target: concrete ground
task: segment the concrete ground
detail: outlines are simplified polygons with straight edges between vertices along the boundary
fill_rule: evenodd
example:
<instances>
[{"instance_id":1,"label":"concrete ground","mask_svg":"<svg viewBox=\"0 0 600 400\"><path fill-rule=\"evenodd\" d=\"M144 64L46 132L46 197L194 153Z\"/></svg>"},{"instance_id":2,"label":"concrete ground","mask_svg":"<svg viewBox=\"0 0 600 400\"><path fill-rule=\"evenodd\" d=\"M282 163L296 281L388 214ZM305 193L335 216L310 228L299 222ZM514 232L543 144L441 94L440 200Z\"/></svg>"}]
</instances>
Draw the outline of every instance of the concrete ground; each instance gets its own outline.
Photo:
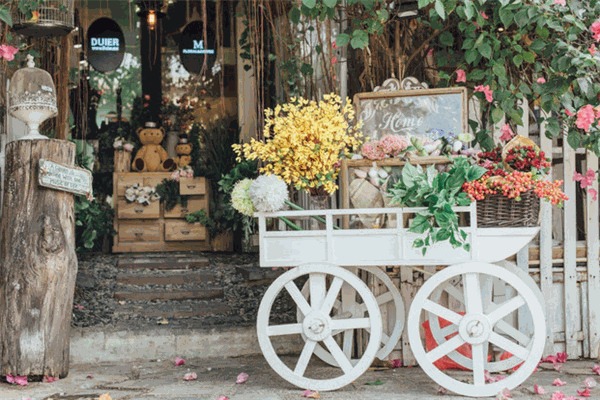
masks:
<instances>
[{"instance_id":1,"label":"concrete ground","mask_svg":"<svg viewBox=\"0 0 600 400\"><path fill-rule=\"evenodd\" d=\"M0 383L0 400L22 400L97 399L101 394L108 393L113 400L217 400L221 395L233 400L301 400L303 390L293 386L278 376L269 366L261 355L232 358L193 358L180 354L187 362L182 366L174 366L173 359L160 359L132 362L120 361L116 362L72 363L68 377L53 383L31 382L25 387ZM320 392L320 399L345 400L426 400L447 400L466 399L449 392L443 395L438 394L439 386L418 367L368 371L352 384L333 392ZM570 361L562 365L561 371L553 370L551 364L545 364L522 385L512 391L513 399L549 400L554 390L560 390L567 396L577 396L577 390L585 389L584 380L589 377L598 378L592 371L594 361ZM330 376L339 370L318 362L311 363L307 374L318 376ZM243 372L250 376L244 384L235 384L236 377ZM533 393L533 384L541 385L548 393L543 395ZM600 386L592 389L590 399L600 399ZM186 381L182 378L189 372L196 372L197 380ZM556 387L551 384L557 377L566 382L566 386ZM282 355L284 362L294 363L298 357ZM452 372L459 380L467 377L464 372ZM383 381L382 385L364 385L378 380Z\"/></svg>"}]
</instances>

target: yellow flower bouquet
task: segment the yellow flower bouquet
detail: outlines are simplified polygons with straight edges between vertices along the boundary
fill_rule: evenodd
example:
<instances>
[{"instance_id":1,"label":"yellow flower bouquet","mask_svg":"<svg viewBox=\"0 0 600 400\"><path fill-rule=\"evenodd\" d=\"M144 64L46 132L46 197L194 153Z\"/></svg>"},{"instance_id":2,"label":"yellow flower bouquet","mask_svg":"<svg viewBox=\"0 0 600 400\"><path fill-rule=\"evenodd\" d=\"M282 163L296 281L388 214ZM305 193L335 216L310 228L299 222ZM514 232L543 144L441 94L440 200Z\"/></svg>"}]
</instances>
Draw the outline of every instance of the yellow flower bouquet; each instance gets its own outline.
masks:
<instances>
[{"instance_id":1,"label":"yellow flower bouquet","mask_svg":"<svg viewBox=\"0 0 600 400\"><path fill-rule=\"evenodd\" d=\"M356 151L361 143L360 124L350 125L355 113L349 98L343 107L340 97L335 94L323 95L323 100L318 103L301 98L292 98L290 102L265 111L264 141L252 139L250 143L232 145L238 157L238 163L243 157L249 160L260 159L265 165L259 169L261 173L278 175L288 184L292 184L298 190L308 190L312 195L333 194L338 187L336 181L339 172L340 160L346 153Z\"/></svg>"}]
</instances>

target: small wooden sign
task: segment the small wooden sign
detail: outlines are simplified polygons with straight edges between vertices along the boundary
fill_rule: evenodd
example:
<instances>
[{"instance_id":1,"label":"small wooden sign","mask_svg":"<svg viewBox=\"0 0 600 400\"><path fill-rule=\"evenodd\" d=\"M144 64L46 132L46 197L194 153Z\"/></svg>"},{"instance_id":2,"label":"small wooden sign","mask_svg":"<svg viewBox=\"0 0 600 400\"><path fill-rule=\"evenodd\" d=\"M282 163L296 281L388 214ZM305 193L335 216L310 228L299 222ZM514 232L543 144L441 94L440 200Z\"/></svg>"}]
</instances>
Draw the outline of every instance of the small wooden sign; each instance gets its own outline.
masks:
<instances>
[{"instance_id":1,"label":"small wooden sign","mask_svg":"<svg viewBox=\"0 0 600 400\"><path fill-rule=\"evenodd\" d=\"M90 171L82 168L70 166L42 159L39 159L39 185L42 186L73 193L87 196L92 197L92 175Z\"/></svg>"}]
</instances>

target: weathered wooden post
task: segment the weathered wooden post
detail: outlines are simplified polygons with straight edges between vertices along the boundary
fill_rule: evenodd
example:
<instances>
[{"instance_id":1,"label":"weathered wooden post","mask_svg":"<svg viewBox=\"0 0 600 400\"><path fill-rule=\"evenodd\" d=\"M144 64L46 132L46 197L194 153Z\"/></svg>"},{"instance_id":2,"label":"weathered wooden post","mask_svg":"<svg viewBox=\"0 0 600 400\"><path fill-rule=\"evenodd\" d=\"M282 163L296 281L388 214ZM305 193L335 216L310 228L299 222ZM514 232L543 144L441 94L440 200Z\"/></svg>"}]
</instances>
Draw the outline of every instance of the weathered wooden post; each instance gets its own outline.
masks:
<instances>
[{"instance_id":1,"label":"weathered wooden post","mask_svg":"<svg viewBox=\"0 0 600 400\"><path fill-rule=\"evenodd\" d=\"M71 167L75 162L75 145L65 140L14 140L6 146L6 163L0 241L0 375L67 377L69 365L69 337L73 299L77 268L74 237L75 233L74 194L39 185L39 160L44 159ZM57 175L58 179L69 179L65 176Z\"/></svg>"}]
</instances>

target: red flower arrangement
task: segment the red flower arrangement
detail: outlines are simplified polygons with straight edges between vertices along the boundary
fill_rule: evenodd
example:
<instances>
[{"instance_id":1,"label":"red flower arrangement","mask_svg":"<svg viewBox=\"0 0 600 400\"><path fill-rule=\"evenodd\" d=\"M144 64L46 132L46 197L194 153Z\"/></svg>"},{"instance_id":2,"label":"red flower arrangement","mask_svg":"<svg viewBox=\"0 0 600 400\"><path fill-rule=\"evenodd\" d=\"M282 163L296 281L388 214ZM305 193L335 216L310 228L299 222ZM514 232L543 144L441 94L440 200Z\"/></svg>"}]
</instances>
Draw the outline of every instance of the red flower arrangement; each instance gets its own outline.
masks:
<instances>
[{"instance_id":1,"label":"red flower arrangement","mask_svg":"<svg viewBox=\"0 0 600 400\"><path fill-rule=\"evenodd\" d=\"M511 168L516 171L527 172L532 172L534 176L545 175L549 173L551 165L550 160L546 157L544 152L533 146L518 145L509 149L504 158L504 162Z\"/></svg>"}]
</instances>

